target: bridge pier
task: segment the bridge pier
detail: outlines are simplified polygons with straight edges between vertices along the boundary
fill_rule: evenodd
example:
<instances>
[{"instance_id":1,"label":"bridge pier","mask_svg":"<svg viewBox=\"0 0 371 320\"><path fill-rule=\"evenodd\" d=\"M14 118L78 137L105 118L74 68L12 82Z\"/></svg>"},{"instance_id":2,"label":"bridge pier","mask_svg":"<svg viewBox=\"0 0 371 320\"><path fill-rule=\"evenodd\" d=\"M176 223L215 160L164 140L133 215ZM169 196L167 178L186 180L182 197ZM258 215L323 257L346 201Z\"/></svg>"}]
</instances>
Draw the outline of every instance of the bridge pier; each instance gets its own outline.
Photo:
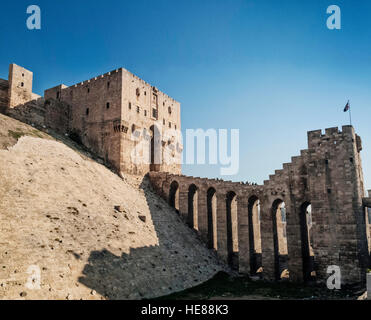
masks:
<instances>
[{"instance_id":1,"label":"bridge pier","mask_svg":"<svg viewBox=\"0 0 371 320\"><path fill-rule=\"evenodd\" d=\"M217 196L217 248L218 246L217 252L218 256L226 263L228 263L227 237L226 204L226 194L220 193L218 193Z\"/></svg>"},{"instance_id":2,"label":"bridge pier","mask_svg":"<svg viewBox=\"0 0 371 320\"><path fill-rule=\"evenodd\" d=\"M202 240L206 243L208 242L208 231L207 200L207 196L206 198L207 191L204 186L200 185L199 187L198 196L198 230L200 236Z\"/></svg>"},{"instance_id":3,"label":"bridge pier","mask_svg":"<svg viewBox=\"0 0 371 320\"><path fill-rule=\"evenodd\" d=\"M300 210L295 203L287 201L287 222L286 227L287 237L288 259L288 264L289 276L291 281L299 282L303 282L304 280L303 264L302 249L301 228L300 223Z\"/></svg>"},{"instance_id":4,"label":"bridge pier","mask_svg":"<svg viewBox=\"0 0 371 320\"><path fill-rule=\"evenodd\" d=\"M242 195L238 195L238 210L237 208L238 214L238 236L239 258L239 272L242 274L250 274L250 252L249 229L248 204L248 199Z\"/></svg>"},{"instance_id":5,"label":"bridge pier","mask_svg":"<svg viewBox=\"0 0 371 320\"><path fill-rule=\"evenodd\" d=\"M179 212L182 219L185 223L188 221L188 189L185 189L186 186L182 185L181 185L179 187Z\"/></svg>"},{"instance_id":6,"label":"bridge pier","mask_svg":"<svg viewBox=\"0 0 371 320\"><path fill-rule=\"evenodd\" d=\"M274 248L273 227L273 223L271 211L271 206L267 199L263 199L260 204L261 206L261 234L262 256L263 278L269 280L275 280L275 252Z\"/></svg>"},{"instance_id":7,"label":"bridge pier","mask_svg":"<svg viewBox=\"0 0 371 320\"><path fill-rule=\"evenodd\" d=\"M369 214L366 214L365 207L371 208L371 191L368 197L364 197L364 185L360 154L362 147L361 141L351 126L344 126L341 131L337 128L328 128L324 133L320 130L308 132L308 149L303 150L280 170L276 170L263 185L191 177L154 172L149 174L154 189L172 205L179 206L179 211L184 221L199 232L200 236L210 247L215 249L221 260L240 272L255 275L260 272L264 279L271 280L287 278L287 272L291 281L317 281L325 284L328 277L327 271L329 266L337 266L341 269L342 285L363 282L365 278L365 271L369 266L369 258L371 246ZM174 202L174 185L177 191Z\"/></svg>"}]
</instances>

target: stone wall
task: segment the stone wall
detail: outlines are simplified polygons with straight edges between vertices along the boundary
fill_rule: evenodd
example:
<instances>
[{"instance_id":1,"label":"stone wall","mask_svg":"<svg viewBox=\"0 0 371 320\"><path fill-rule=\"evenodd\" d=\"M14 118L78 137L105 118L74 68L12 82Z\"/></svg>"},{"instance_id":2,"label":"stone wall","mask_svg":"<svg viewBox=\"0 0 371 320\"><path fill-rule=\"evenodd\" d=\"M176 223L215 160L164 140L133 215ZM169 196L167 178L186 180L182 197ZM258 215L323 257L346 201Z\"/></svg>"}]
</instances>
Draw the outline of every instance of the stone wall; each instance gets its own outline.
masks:
<instances>
[{"instance_id":1,"label":"stone wall","mask_svg":"<svg viewBox=\"0 0 371 320\"><path fill-rule=\"evenodd\" d=\"M124 69L118 69L108 73L69 87L62 85L46 90L44 95L45 99L59 101L70 105L69 126L69 132L79 137L84 145L113 166L117 171L143 175L152 170L180 173L181 169L180 161L181 145L174 143L180 131L180 104L155 88ZM153 147L154 139L159 139L160 149L154 149ZM157 166L152 164L158 154L162 155ZM51 117L49 122L53 123L55 117L60 117L57 110ZM173 161L163 161L167 155ZM156 157L151 158L151 152L155 153Z\"/></svg>"},{"instance_id":2,"label":"stone wall","mask_svg":"<svg viewBox=\"0 0 371 320\"><path fill-rule=\"evenodd\" d=\"M9 103L9 94L8 96L9 85L8 81L3 79L0 79L0 111L6 110L4 109L7 108Z\"/></svg>"},{"instance_id":3,"label":"stone wall","mask_svg":"<svg viewBox=\"0 0 371 320\"><path fill-rule=\"evenodd\" d=\"M293 158L260 186L153 172L149 174L153 186L157 193L178 209L180 216L199 232L204 241L209 242L211 234L216 230L217 252L220 257L242 273L257 274L267 279L281 279L287 268L291 281L315 280L323 282L327 279L327 266L336 265L341 268L343 284L364 281L365 270L369 264L369 256L364 208L361 201L364 194L362 169L360 159L361 141L351 126L344 126L340 132L338 128L326 129L324 135L321 130L308 132L308 150L301 150L301 155ZM286 224L278 225L277 209L284 201L286 209ZM253 216L253 207L258 199L260 207L259 226ZM214 189L217 198L212 211L208 195ZM231 206L231 197L236 200L236 207ZM257 250L257 240L261 241L261 251ZM194 187L197 191L197 202L194 201ZM282 239L282 233L286 233L286 239ZM232 245L237 240L238 246ZM196 228L192 222L197 221ZM260 234L260 240L255 236Z\"/></svg>"},{"instance_id":4,"label":"stone wall","mask_svg":"<svg viewBox=\"0 0 371 320\"><path fill-rule=\"evenodd\" d=\"M44 99L32 92L33 72L12 63L9 68L9 81L0 80L0 111L27 123L46 126L61 133L67 133L75 140L80 142L118 172L144 175L149 171L163 171L181 174L181 156L182 148L180 134L181 127L180 112L180 104L173 99L128 71L122 68L68 87L62 84L44 91Z\"/></svg>"},{"instance_id":5,"label":"stone wall","mask_svg":"<svg viewBox=\"0 0 371 320\"><path fill-rule=\"evenodd\" d=\"M368 235L368 239L369 251L371 257L371 190L368 190L368 198L363 200L367 200L363 202L366 202L367 202L366 211L366 223L369 231L367 237Z\"/></svg>"},{"instance_id":6,"label":"stone wall","mask_svg":"<svg viewBox=\"0 0 371 320\"><path fill-rule=\"evenodd\" d=\"M69 87L62 85L46 90L44 95L45 99L62 102L70 106L70 112L68 124L69 134L73 135L92 151L114 167L119 169L120 163L120 141L119 137L114 130L114 123L120 121L121 107L121 97L122 75L121 70L116 70L101 76Z\"/></svg>"},{"instance_id":7,"label":"stone wall","mask_svg":"<svg viewBox=\"0 0 371 320\"><path fill-rule=\"evenodd\" d=\"M180 158L181 152L181 147L177 142L181 130L180 109L180 104L172 98L157 89L128 71L122 68L123 75L121 120L128 129L128 134L121 136L121 167L126 169L124 171L135 174L141 174L146 173L152 170L170 172L180 174L181 172ZM151 147L151 139L158 139L159 148L152 149L154 156L152 160L158 164L151 165L150 157ZM136 150L135 155L127 151L129 150ZM133 157L137 157L135 162Z\"/></svg>"}]
</instances>

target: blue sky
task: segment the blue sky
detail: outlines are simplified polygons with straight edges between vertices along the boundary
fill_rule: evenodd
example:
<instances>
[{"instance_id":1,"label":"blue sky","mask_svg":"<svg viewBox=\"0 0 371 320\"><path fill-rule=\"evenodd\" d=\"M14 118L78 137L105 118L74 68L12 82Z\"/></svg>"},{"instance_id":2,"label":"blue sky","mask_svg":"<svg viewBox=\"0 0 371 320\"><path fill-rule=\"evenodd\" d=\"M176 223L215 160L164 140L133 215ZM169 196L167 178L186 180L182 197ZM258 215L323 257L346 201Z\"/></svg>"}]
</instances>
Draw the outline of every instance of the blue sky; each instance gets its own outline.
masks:
<instances>
[{"instance_id":1,"label":"blue sky","mask_svg":"<svg viewBox=\"0 0 371 320\"><path fill-rule=\"evenodd\" d=\"M347 100L351 99L353 122L357 132L363 139L364 150L362 156L367 189L371 189L371 22L371 2L367 0L350 1L296 0L195 0L77 1L19 1L1 3L0 36L0 78L7 78L8 64L13 62L32 70L34 74L34 91L42 95L44 89L63 83L70 85L120 67L124 67L156 86L182 103L182 128L240 128L240 169L238 174L227 179L260 182L307 146L306 131L348 124L348 115L341 112ZM42 30L32 31L26 29L26 7L32 4L40 5L42 15ZM326 8L334 3L342 9L342 30L328 30ZM198 176L219 177L219 166L184 166L184 174Z\"/></svg>"}]
</instances>

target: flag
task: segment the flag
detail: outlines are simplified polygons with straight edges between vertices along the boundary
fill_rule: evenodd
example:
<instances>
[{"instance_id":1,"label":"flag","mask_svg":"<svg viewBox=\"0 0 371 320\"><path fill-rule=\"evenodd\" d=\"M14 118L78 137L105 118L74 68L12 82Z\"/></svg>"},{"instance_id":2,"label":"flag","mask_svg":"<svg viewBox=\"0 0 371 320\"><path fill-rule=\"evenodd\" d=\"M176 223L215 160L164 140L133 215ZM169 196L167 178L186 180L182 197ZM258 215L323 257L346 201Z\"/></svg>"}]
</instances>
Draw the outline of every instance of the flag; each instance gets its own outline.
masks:
<instances>
[{"instance_id":1,"label":"flag","mask_svg":"<svg viewBox=\"0 0 371 320\"><path fill-rule=\"evenodd\" d=\"M350 109L350 105L349 101L348 101L344 109L344 112L346 112Z\"/></svg>"}]
</instances>

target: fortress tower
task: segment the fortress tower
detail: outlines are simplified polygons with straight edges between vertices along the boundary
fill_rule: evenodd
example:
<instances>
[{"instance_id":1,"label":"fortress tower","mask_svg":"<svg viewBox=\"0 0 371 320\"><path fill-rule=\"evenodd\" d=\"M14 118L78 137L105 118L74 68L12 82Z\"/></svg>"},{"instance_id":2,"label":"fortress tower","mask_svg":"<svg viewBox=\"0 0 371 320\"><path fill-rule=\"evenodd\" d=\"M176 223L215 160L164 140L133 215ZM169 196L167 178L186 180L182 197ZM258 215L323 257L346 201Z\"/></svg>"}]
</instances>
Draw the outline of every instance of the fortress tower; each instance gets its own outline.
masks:
<instances>
[{"instance_id":1,"label":"fortress tower","mask_svg":"<svg viewBox=\"0 0 371 320\"><path fill-rule=\"evenodd\" d=\"M15 64L10 64L9 69L9 73L8 80L0 79L0 107L3 111L6 108L13 108L17 106L22 105L32 100L40 97L32 92L33 78L33 73L26 69Z\"/></svg>"},{"instance_id":2,"label":"fortress tower","mask_svg":"<svg viewBox=\"0 0 371 320\"><path fill-rule=\"evenodd\" d=\"M177 174L181 172L181 155L182 147L180 139L181 122L180 115L180 103L123 68L115 70L69 87L62 84L44 91L44 99L32 92L33 72L12 63L9 68L9 80L0 79L0 110L20 120L30 123L49 127L62 134L67 134L76 141L82 144L101 158L117 172L144 175L150 171L163 171Z\"/></svg>"},{"instance_id":3,"label":"fortress tower","mask_svg":"<svg viewBox=\"0 0 371 320\"><path fill-rule=\"evenodd\" d=\"M181 171L180 161L181 145L175 143L177 134L181 130L180 109L180 103L134 75L128 71L122 68L69 87L61 85L45 91L45 100L50 101L64 102L64 112L56 112L55 116L59 118L62 113L67 113L68 131L71 135L76 137L87 147L103 158L119 172L125 172L135 174L145 174L151 171L163 171L177 173ZM59 109L62 104L54 103L54 108ZM51 118L50 124L58 122Z\"/></svg>"}]
</instances>

